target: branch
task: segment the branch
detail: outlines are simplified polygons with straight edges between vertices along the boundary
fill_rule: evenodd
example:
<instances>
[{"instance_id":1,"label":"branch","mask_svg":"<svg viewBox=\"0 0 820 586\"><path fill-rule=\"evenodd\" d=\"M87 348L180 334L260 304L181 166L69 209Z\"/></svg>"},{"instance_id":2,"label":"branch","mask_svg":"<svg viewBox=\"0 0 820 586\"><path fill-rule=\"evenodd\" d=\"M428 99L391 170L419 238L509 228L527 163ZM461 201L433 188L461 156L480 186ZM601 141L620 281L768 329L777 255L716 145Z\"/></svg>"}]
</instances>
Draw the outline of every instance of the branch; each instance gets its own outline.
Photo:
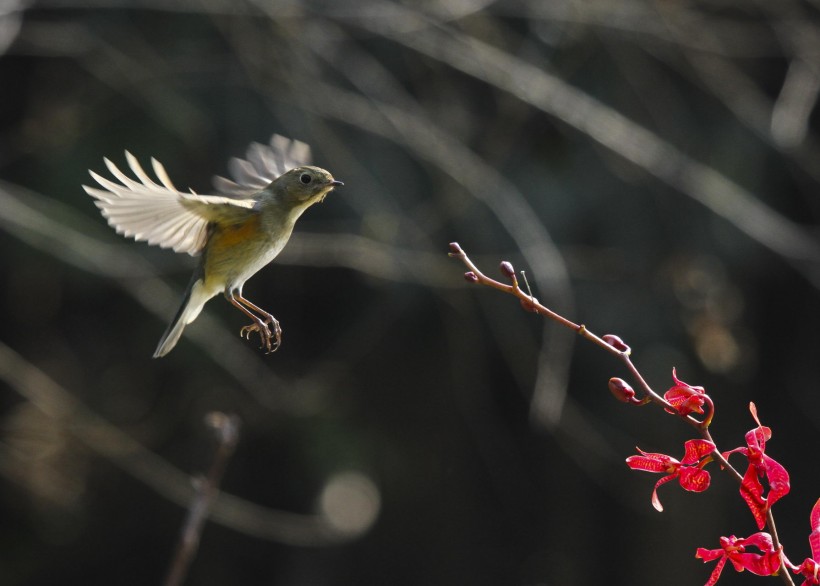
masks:
<instances>
[{"instance_id":1,"label":"branch","mask_svg":"<svg viewBox=\"0 0 820 586\"><path fill-rule=\"evenodd\" d=\"M204 524L209 515L228 461L232 455L237 444L240 424L240 419L235 415L228 416L220 412L211 412L205 418L206 424L212 428L217 437L218 445L211 468L206 477L194 479L196 493L190 504L187 517L182 530L175 555L166 578L165 586L182 586L190 565L197 551Z\"/></svg>"},{"instance_id":2,"label":"branch","mask_svg":"<svg viewBox=\"0 0 820 586\"><path fill-rule=\"evenodd\" d=\"M514 268L508 261L501 262L499 267L502 274L509 279L510 284L503 283L487 276L480 271L457 242L451 242L449 257L460 259L469 270L463 275L468 282L488 286L518 298L523 309L544 316L569 329L617 357L622 361L645 394L645 399L637 399L634 392L625 382L618 379L610 379L610 390L621 400L637 405L641 405L652 402L662 406L667 412L675 414L695 428L701 436L715 446L711 455L741 486L744 478L728 461L717 447L708 429L714 414L714 405L707 396L703 395L708 411L702 421L688 414L683 414L650 387L630 358L631 350L618 336L610 335L599 336L593 333L583 324L577 324L540 303L529 290L525 291L520 287ZM782 551L774 518L770 509L767 513L767 525L771 533L775 548ZM780 575L785 584L794 585L781 554L780 562Z\"/></svg>"}]
</instances>

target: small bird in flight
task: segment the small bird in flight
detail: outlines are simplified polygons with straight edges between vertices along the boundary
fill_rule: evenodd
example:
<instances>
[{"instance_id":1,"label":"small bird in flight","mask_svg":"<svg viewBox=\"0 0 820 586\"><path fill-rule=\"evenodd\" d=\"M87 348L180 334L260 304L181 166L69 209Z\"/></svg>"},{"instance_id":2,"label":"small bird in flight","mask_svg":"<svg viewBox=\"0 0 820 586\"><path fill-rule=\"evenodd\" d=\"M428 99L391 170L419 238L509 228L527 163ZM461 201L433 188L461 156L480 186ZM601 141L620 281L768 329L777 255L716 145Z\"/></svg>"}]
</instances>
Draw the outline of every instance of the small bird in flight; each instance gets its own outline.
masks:
<instances>
[{"instance_id":1,"label":"small bird in flight","mask_svg":"<svg viewBox=\"0 0 820 586\"><path fill-rule=\"evenodd\" d=\"M203 195L181 192L173 185L164 168L156 159L151 159L153 170L160 184L151 179L131 153L125 152L126 159L138 182L122 172L108 158L104 159L106 167L120 183L106 179L93 171L89 173L103 189L83 186L109 223L119 233L150 244L200 257L179 309L163 335L154 353L155 358L166 355L177 343L185 326L196 318L207 301L220 293L253 322L241 328L240 335L248 339L256 332L266 353L277 351L281 343L281 327L275 317L242 296L243 284L279 254L289 239L296 221L308 207L323 200L330 191L343 184L324 169L308 165L311 150L307 144L274 134L268 146L253 142L247 150L246 159L232 158L228 165L233 180L215 175L213 182L219 195Z\"/></svg>"}]
</instances>

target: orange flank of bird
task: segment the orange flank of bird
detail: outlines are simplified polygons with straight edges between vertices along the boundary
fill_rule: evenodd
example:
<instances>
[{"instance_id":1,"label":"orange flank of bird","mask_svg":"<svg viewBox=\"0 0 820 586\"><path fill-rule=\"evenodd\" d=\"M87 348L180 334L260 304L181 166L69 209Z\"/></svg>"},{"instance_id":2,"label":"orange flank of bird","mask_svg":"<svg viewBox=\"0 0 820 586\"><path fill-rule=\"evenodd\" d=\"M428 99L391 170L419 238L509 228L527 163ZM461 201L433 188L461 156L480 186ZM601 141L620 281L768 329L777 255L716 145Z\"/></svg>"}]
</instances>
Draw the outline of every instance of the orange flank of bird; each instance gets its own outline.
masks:
<instances>
[{"instance_id":1,"label":"orange flank of bird","mask_svg":"<svg viewBox=\"0 0 820 586\"><path fill-rule=\"evenodd\" d=\"M249 219L238 224L233 224L225 226L219 226L215 231L213 238L219 241L219 246L227 248L252 240L260 228L260 219L259 215L254 215Z\"/></svg>"}]
</instances>

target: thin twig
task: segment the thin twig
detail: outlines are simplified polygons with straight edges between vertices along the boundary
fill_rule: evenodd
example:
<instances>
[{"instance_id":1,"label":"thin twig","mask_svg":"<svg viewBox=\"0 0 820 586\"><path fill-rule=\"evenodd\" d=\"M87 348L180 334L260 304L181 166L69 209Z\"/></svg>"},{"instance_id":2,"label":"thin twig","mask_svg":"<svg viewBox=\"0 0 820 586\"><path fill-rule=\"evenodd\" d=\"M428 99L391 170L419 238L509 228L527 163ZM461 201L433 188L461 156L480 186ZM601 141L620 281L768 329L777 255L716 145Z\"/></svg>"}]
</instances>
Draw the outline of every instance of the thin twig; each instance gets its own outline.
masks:
<instances>
[{"instance_id":1,"label":"thin twig","mask_svg":"<svg viewBox=\"0 0 820 586\"><path fill-rule=\"evenodd\" d=\"M212 412L205 417L206 424L213 428L217 438L218 444L212 465L206 477L195 479L196 494L190 504L187 517L183 526L177 548L164 584L166 586L182 586L191 563L197 551L204 524L207 519L214 500L218 493L220 482L227 464L237 444L240 424L239 416L226 414L219 412Z\"/></svg>"},{"instance_id":2,"label":"thin twig","mask_svg":"<svg viewBox=\"0 0 820 586\"><path fill-rule=\"evenodd\" d=\"M546 317L574 331L583 338L595 344L619 358L623 361L643 390L654 401L666 408L674 409L664 398L654 392L631 361L629 350L618 348L592 332L584 324L577 324L545 306L529 293L521 289L513 272L502 270L511 280L512 284L505 284L487 276L478 269L458 243L450 243L451 251L449 255L462 261L470 270L465 274L465 278L469 281L485 285L515 296L520 300L522 307L526 310ZM700 426L701 422L691 417L685 417L691 425Z\"/></svg>"}]
</instances>

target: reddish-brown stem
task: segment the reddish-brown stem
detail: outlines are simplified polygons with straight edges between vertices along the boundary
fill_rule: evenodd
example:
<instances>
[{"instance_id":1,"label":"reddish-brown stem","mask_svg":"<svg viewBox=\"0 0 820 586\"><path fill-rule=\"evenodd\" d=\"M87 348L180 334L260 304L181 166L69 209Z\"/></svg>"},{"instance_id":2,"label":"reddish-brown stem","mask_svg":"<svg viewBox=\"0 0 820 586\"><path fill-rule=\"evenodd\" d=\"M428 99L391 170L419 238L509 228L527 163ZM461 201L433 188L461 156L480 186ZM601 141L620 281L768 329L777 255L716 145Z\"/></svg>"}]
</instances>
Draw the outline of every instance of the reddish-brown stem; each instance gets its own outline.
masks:
<instances>
[{"instance_id":1,"label":"reddish-brown stem","mask_svg":"<svg viewBox=\"0 0 820 586\"><path fill-rule=\"evenodd\" d=\"M555 312L542 304L534 297L520 288L516 278L512 276L512 284L506 284L486 276L470 259L458 243L451 243L449 256L459 259L470 269L467 274L469 281L488 286L513 295L519 299L527 310L548 318L574 331L579 335L619 358L625 365L641 389L655 402L667 409L673 410L672 406L661 396L655 393L632 362L630 356L630 351L620 349L593 333L582 324L577 324ZM701 422L690 416L683 417L697 429L701 427Z\"/></svg>"},{"instance_id":2,"label":"reddish-brown stem","mask_svg":"<svg viewBox=\"0 0 820 586\"><path fill-rule=\"evenodd\" d=\"M488 277L474 264L457 242L452 242L450 246L449 257L460 259L470 270L464 274L468 282L485 285L517 297L525 310L544 316L574 331L582 337L614 355L622 361L640 388L651 401L661 406L670 413L676 412L673 406L651 388L632 361L629 348L618 339L618 344L612 344L588 330L585 325L575 323L541 304L530 292L526 292L520 288L511 264L507 261L501 262L501 272L510 279L511 284L507 284ZM708 429L714 414L714 404L709 396L703 396L708 409L703 422L689 415L677 415L698 431L702 438L716 445ZM712 456L738 483L742 483L743 477L715 447ZM773 515L770 509L767 514L767 523L775 548L781 548ZM780 576L787 585L795 586L781 555Z\"/></svg>"}]
</instances>

